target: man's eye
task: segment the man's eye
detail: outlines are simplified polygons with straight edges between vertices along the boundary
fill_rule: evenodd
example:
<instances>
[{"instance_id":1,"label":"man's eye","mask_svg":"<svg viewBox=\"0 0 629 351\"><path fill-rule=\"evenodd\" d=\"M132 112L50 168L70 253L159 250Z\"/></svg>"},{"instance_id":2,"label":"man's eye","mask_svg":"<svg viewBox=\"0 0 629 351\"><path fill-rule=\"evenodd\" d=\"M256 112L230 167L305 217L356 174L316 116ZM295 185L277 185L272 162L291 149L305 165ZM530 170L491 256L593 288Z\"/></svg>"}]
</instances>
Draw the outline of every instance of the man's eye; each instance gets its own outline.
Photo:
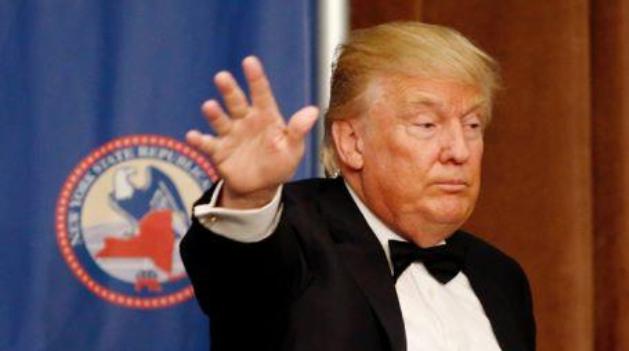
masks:
<instances>
[{"instance_id":1,"label":"man's eye","mask_svg":"<svg viewBox=\"0 0 629 351\"><path fill-rule=\"evenodd\" d=\"M407 129L411 135L421 139L424 139L432 137L437 134L438 130L438 124L433 122L414 122L409 124Z\"/></svg>"},{"instance_id":2,"label":"man's eye","mask_svg":"<svg viewBox=\"0 0 629 351\"><path fill-rule=\"evenodd\" d=\"M428 122L426 123L417 123L414 125L424 129L433 129L437 126L435 125L437 124Z\"/></svg>"},{"instance_id":3,"label":"man's eye","mask_svg":"<svg viewBox=\"0 0 629 351\"><path fill-rule=\"evenodd\" d=\"M482 123L478 122L469 122L464 125L464 130L467 136L474 137L482 136L483 132Z\"/></svg>"}]
</instances>

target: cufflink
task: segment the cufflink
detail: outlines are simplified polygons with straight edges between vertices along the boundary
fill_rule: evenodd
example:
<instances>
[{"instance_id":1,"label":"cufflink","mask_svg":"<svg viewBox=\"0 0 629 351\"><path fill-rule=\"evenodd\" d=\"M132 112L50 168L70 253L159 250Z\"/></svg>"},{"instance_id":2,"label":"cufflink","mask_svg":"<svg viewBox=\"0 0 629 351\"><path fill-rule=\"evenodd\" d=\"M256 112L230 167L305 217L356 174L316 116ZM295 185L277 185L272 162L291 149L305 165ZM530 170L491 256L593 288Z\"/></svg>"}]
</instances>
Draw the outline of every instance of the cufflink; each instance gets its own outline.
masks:
<instances>
[{"instance_id":1,"label":"cufflink","mask_svg":"<svg viewBox=\"0 0 629 351\"><path fill-rule=\"evenodd\" d=\"M199 218L200 222L205 226L209 228L210 227L217 222L218 222L219 218L215 215L206 215L205 217Z\"/></svg>"}]
</instances>

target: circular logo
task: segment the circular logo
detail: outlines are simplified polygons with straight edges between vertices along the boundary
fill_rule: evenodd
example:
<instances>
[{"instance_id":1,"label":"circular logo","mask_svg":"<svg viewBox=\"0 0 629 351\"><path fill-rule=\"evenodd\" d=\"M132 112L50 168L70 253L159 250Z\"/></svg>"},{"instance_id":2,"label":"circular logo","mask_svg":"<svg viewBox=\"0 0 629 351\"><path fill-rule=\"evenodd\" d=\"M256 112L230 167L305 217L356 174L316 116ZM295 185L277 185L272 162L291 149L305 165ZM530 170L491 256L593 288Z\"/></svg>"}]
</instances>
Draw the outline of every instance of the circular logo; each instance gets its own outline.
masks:
<instances>
[{"instance_id":1,"label":"circular logo","mask_svg":"<svg viewBox=\"0 0 629 351\"><path fill-rule=\"evenodd\" d=\"M57 203L56 218L57 239L62 255L76 277L93 293L106 301L129 308L150 309L167 307L184 301L194 296L178 252L179 243L190 224L190 206L217 178L212 165L199 153L177 140L158 135L133 135L112 140L89 154L73 170L63 186Z\"/></svg>"}]
</instances>

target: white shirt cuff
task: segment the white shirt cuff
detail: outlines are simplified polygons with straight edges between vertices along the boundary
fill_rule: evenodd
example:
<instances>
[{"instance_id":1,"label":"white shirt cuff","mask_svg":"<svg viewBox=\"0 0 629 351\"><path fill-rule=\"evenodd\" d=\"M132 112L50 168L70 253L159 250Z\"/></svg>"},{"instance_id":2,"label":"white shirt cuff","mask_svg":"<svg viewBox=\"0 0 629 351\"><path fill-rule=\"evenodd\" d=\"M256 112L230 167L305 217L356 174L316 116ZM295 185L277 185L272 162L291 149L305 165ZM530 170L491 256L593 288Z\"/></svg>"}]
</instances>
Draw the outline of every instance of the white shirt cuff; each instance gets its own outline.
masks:
<instances>
[{"instance_id":1,"label":"white shirt cuff","mask_svg":"<svg viewBox=\"0 0 629 351\"><path fill-rule=\"evenodd\" d=\"M282 186L281 185L271 202L260 208L240 210L216 207L217 200L223 185L222 179L217 185L213 193L209 203L197 205L193 209L193 214L205 228L213 232L229 239L245 243L259 242L270 236L277 227L281 215L282 207L280 202Z\"/></svg>"}]
</instances>

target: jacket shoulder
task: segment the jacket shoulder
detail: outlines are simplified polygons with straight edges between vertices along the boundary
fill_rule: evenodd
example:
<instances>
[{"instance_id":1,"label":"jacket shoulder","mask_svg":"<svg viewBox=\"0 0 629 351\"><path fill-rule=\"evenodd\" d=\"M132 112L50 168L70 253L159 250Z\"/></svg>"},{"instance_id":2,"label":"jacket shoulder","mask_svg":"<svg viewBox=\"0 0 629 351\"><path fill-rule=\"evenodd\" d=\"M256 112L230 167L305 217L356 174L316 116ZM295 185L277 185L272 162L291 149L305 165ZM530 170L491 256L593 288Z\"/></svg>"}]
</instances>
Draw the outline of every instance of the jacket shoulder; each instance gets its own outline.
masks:
<instances>
[{"instance_id":1,"label":"jacket shoulder","mask_svg":"<svg viewBox=\"0 0 629 351\"><path fill-rule=\"evenodd\" d=\"M282 201L284 205L284 210L290 212L301 212L305 211L311 215L321 212L321 207L330 202L328 194L336 193L336 194L345 192L345 187L341 178L311 178L287 183L283 185L282 197Z\"/></svg>"},{"instance_id":2,"label":"jacket shoulder","mask_svg":"<svg viewBox=\"0 0 629 351\"><path fill-rule=\"evenodd\" d=\"M311 178L291 182L284 184L283 195L291 199L295 199L308 198L316 196L322 192L329 190L340 185L342 185L343 181L337 178L333 179L329 178Z\"/></svg>"},{"instance_id":3,"label":"jacket shoulder","mask_svg":"<svg viewBox=\"0 0 629 351\"><path fill-rule=\"evenodd\" d=\"M473 234L463 231L459 231L458 234L465 243L467 250L467 254L470 260L475 266L480 267L488 273L496 274L499 278L512 279L515 277L526 280L526 276L522 267L516 260L507 254L485 240Z\"/></svg>"}]
</instances>

